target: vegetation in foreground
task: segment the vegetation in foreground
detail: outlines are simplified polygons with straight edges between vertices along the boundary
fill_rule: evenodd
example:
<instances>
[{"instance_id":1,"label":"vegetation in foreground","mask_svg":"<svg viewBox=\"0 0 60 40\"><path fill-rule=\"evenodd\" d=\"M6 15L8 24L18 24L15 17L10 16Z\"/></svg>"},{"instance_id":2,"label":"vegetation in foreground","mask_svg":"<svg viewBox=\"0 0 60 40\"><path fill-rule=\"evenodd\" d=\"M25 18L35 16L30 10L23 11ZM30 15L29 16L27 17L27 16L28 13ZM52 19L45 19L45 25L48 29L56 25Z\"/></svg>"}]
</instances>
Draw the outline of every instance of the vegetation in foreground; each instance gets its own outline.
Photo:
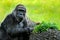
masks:
<instances>
[{"instance_id":1,"label":"vegetation in foreground","mask_svg":"<svg viewBox=\"0 0 60 40\"><path fill-rule=\"evenodd\" d=\"M48 31L50 29L57 29L58 31L58 28L55 23L48 23L50 22L47 23L43 21L43 22L38 25L34 27L34 31L32 32L36 33L39 32L40 33L46 31Z\"/></svg>"}]
</instances>

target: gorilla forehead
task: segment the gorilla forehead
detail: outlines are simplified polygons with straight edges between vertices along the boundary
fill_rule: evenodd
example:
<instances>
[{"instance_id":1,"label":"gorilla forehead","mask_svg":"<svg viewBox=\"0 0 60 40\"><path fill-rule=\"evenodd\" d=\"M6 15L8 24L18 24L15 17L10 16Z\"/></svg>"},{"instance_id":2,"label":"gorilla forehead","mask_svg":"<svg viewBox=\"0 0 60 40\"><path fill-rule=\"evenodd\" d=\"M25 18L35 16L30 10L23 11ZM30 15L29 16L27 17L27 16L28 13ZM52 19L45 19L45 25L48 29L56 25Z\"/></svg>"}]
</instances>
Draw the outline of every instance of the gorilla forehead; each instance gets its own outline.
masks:
<instances>
[{"instance_id":1,"label":"gorilla forehead","mask_svg":"<svg viewBox=\"0 0 60 40\"><path fill-rule=\"evenodd\" d=\"M22 10L26 10L25 6L23 4L19 4L16 6L16 9L20 10L18 9Z\"/></svg>"},{"instance_id":2,"label":"gorilla forehead","mask_svg":"<svg viewBox=\"0 0 60 40\"><path fill-rule=\"evenodd\" d=\"M22 4L18 4L17 7L20 6L25 6Z\"/></svg>"}]
</instances>

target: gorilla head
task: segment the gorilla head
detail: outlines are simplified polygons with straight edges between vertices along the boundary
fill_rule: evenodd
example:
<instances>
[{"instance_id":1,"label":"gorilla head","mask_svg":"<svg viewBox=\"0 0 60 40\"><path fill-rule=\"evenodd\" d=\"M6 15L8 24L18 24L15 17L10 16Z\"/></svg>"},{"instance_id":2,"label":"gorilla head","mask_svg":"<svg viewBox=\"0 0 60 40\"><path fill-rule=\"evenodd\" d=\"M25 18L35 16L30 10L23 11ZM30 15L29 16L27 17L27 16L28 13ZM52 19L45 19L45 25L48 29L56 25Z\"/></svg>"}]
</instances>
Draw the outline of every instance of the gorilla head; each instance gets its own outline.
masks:
<instances>
[{"instance_id":1,"label":"gorilla head","mask_svg":"<svg viewBox=\"0 0 60 40\"><path fill-rule=\"evenodd\" d=\"M13 13L13 14L18 22L21 22L25 17L26 13L26 9L24 5L20 4L18 4L15 9Z\"/></svg>"}]
</instances>

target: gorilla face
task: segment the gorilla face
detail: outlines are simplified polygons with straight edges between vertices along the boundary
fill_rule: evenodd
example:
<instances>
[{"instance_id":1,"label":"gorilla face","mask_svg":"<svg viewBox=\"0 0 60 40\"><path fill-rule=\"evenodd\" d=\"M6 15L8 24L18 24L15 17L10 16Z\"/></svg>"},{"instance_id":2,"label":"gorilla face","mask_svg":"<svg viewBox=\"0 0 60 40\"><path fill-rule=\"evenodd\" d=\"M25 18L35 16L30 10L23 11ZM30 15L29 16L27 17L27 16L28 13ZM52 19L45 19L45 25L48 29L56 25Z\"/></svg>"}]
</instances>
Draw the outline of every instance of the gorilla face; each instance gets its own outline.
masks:
<instances>
[{"instance_id":1,"label":"gorilla face","mask_svg":"<svg viewBox=\"0 0 60 40\"><path fill-rule=\"evenodd\" d=\"M20 5L17 5L14 11L16 12L15 16L18 22L20 22L25 18L26 10L26 9L23 5L19 4Z\"/></svg>"}]
</instances>

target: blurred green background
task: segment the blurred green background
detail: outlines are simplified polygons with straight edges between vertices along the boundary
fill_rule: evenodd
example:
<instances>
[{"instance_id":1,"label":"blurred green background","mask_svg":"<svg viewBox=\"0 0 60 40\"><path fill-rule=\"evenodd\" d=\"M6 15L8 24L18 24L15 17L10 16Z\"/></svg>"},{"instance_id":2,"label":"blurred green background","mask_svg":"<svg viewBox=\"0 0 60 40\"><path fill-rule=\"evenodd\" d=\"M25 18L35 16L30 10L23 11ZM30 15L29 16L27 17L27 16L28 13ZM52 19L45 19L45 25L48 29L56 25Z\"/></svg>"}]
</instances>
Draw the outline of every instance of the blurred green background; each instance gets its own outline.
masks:
<instances>
[{"instance_id":1,"label":"blurred green background","mask_svg":"<svg viewBox=\"0 0 60 40\"><path fill-rule=\"evenodd\" d=\"M27 10L27 16L32 20L36 22L40 22L44 21L47 22L51 22L56 23L58 28L60 29L60 0L0 0L0 24L2 22L9 13L11 13L16 6L18 4L22 4L26 6Z\"/></svg>"}]
</instances>

